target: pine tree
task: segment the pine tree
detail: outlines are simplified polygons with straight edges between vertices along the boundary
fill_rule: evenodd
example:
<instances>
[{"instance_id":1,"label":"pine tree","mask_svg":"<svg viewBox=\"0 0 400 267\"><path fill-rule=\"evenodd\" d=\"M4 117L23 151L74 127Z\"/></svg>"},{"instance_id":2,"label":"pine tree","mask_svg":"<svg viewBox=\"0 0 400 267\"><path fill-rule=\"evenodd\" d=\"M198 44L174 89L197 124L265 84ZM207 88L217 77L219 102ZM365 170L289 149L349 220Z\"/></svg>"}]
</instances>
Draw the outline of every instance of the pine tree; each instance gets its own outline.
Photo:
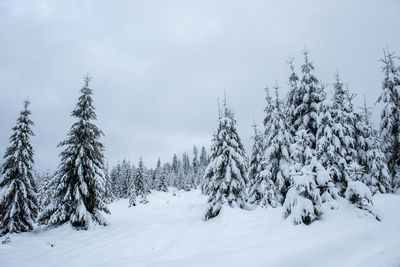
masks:
<instances>
[{"instance_id":1,"label":"pine tree","mask_svg":"<svg viewBox=\"0 0 400 267\"><path fill-rule=\"evenodd\" d=\"M267 103L267 104L272 106L272 110L269 113L269 123L264 127L267 127L264 146L265 152L264 156L261 162L262 170L260 173L260 178L263 182L259 191L264 190L262 202L266 205L276 206L283 203L286 193L290 184L290 151L290 147L292 140L290 129L282 102L279 98L278 93L278 87L277 84L274 88L276 93L275 102Z\"/></svg>"},{"instance_id":2,"label":"pine tree","mask_svg":"<svg viewBox=\"0 0 400 267\"><path fill-rule=\"evenodd\" d=\"M130 186L133 181L134 174L133 173L133 169L131 164L128 160L125 159L122 161L121 168L120 185L119 183L120 191L120 197L123 198L128 198L129 196L129 190Z\"/></svg>"},{"instance_id":3,"label":"pine tree","mask_svg":"<svg viewBox=\"0 0 400 267\"><path fill-rule=\"evenodd\" d=\"M386 158L381 148L381 142L377 132L373 127L371 121L371 115L364 96L364 104L361 114L356 114L355 126L356 132L356 139L358 162L363 168L362 182L364 182L370 189L374 193L378 191L382 193L391 192L391 187L390 183L391 179L386 162Z\"/></svg>"},{"instance_id":4,"label":"pine tree","mask_svg":"<svg viewBox=\"0 0 400 267\"><path fill-rule=\"evenodd\" d=\"M155 171L155 189L158 191L168 192L167 184L166 180L167 172L165 166L163 167L161 167L161 162L160 158L158 158L157 165Z\"/></svg>"},{"instance_id":5,"label":"pine tree","mask_svg":"<svg viewBox=\"0 0 400 267\"><path fill-rule=\"evenodd\" d=\"M299 86L299 78L295 71L295 68L293 62L294 58L290 58L288 62L289 67L290 65L291 74L290 74L288 83L290 88L287 97L287 101L286 105L288 110L289 121L291 126L293 125L294 126L300 114L295 114L296 107L297 107L302 103L302 99L305 94L304 87L300 91ZM292 129L293 132L295 129ZM294 132L293 133L294 136Z\"/></svg>"},{"instance_id":6,"label":"pine tree","mask_svg":"<svg viewBox=\"0 0 400 267\"><path fill-rule=\"evenodd\" d=\"M119 162L118 161L117 165L112 168L110 176L112 184L112 191L116 199L117 198L121 198L122 195L121 190L120 181L122 176L121 163Z\"/></svg>"},{"instance_id":7,"label":"pine tree","mask_svg":"<svg viewBox=\"0 0 400 267\"><path fill-rule=\"evenodd\" d=\"M384 105L381 115L380 135L382 144L382 149L386 156L389 171L392 177L391 186L394 191L400 187L400 68L395 62L398 58L391 52L388 49L384 54L384 58L381 60L383 64L382 70L383 70L385 77L382 86L382 92L377 102Z\"/></svg>"},{"instance_id":8,"label":"pine tree","mask_svg":"<svg viewBox=\"0 0 400 267\"><path fill-rule=\"evenodd\" d=\"M192 167L192 171L194 187L196 187L198 186L200 182L199 178L199 174L201 170L200 169L200 165L198 155L198 151L196 146L194 146L193 149Z\"/></svg>"},{"instance_id":9,"label":"pine tree","mask_svg":"<svg viewBox=\"0 0 400 267\"><path fill-rule=\"evenodd\" d=\"M0 186L1 195L0 202L0 235L4 235L8 233L14 233L25 232L33 230L35 225L35 220L39 209L36 197L36 187L33 174L34 154L33 148L30 142L30 137L34 135L31 129L33 123L30 118L31 112L29 109L29 101L25 99L24 108L21 112L13 129L13 133L10 138L10 144L7 148L4 157L4 162L1 169Z\"/></svg>"},{"instance_id":10,"label":"pine tree","mask_svg":"<svg viewBox=\"0 0 400 267\"><path fill-rule=\"evenodd\" d=\"M142 158L140 158L136 171L134 180L134 184L132 188L130 197L131 199L134 194L136 199L138 197L140 198L139 202L144 204L148 203L147 196L148 190L146 187L146 179L144 167Z\"/></svg>"},{"instance_id":11,"label":"pine tree","mask_svg":"<svg viewBox=\"0 0 400 267\"><path fill-rule=\"evenodd\" d=\"M172 164L172 172L176 175L178 175L179 168L178 163L178 159L176 154L174 154Z\"/></svg>"},{"instance_id":12,"label":"pine tree","mask_svg":"<svg viewBox=\"0 0 400 267\"><path fill-rule=\"evenodd\" d=\"M355 131L354 127L355 123L355 118L349 92L340 80L339 74L335 74L334 92L331 106L324 104L322 109L319 129L317 135L317 143L318 157L322 164L329 172L333 181L341 194L346 190L348 181L351 179L349 173L348 174L349 165L356 161L357 156L355 148Z\"/></svg>"},{"instance_id":13,"label":"pine tree","mask_svg":"<svg viewBox=\"0 0 400 267\"><path fill-rule=\"evenodd\" d=\"M250 159L248 175L248 179L249 183L248 188L249 188L248 199L249 203L259 205L263 197L264 191L264 187L262 183L265 182L261 179L260 172L262 171L261 164L264 156L263 137L259 131L256 124L253 125L254 131L254 136L252 137L253 141L252 152Z\"/></svg>"},{"instance_id":14,"label":"pine tree","mask_svg":"<svg viewBox=\"0 0 400 267\"><path fill-rule=\"evenodd\" d=\"M42 211L44 209L49 205L52 200L55 190L56 185L54 183L54 174L50 173L50 171L47 171L44 175L39 188L38 198L40 206L40 210Z\"/></svg>"},{"instance_id":15,"label":"pine tree","mask_svg":"<svg viewBox=\"0 0 400 267\"><path fill-rule=\"evenodd\" d=\"M183 153L182 160L183 181L183 189L187 191L190 191L194 186L192 170L190 163L189 157L187 153Z\"/></svg>"},{"instance_id":16,"label":"pine tree","mask_svg":"<svg viewBox=\"0 0 400 267\"><path fill-rule=\"evenodd\" d=\"M207 167L209 163L209 160L207 154L206 149L203 145L202 147L200 157L200 166L205 167Z\"/></svg>"},{"instance_id":17,"label":"pine tree","mask_svg":"<svg viewBox=\"0 0 400 267\"><path fill-rule=\"evenodd\" d=\"M291 185L286 195L285 200L283 205L285 210L285 217L291 216L295 224L303 223L307 225L318 219L321 215L321 203L320 192L315 181L319 181L324 183L329 182L330 176L321 165L320 165L315 156L315 151L311 147L311 141L312 139L306 131L301 129L296 132L296 142L291 146L293 163L291 173Z\"/></svg>"},{"instance_id":18,"label":"pine tree","mask_svg":"<svg viewBox=\"0 0 400 267\"><path fill-rule=\"evenodd\" d=\"M211 153L211 160L205 172L205 179L208 183L209 195L209 207L204 217L204 221L210 219L218 215L221 211L222 205L227 204L232 207L238 207L243 208L246 198L246 191L245 193L247 171L245 151L242 145L236 129L236 122L232 111L228 109L225 100L223 113L218 120L218 127L217 131L214 135Z\"/></svg>"},{"instance_id":19,"label":"pine tree","mask_svg":"<svg viewBox=\"0 0 400 267\"><path fill-rule=\"evenodd\" d=\"M166 180L167 173L166 170L162 169L160 169L159 175L157 181L157 186L156 190L159 191L168 192L168 190Z\"/></svg>"},{"instance_id":20,"label":"pine tree","mask_svg":"<svg viewBox=\"0 0 400 267\"><path fill-rule=\"evenodd\" d=\"M318 124L318 118L320 114L321 103L324 101L325 97L324 88L320 84L319 80L313 75L314 68L313 64L308 59L309 51L304 51L304 57L305 61L301 68L302 72L302 78L293 102L293 106L290 112L292 114L293 126L292 132L294 133L301 129L305 130L309 135L312 150L316 148Z\"/></svg>"},{"instance_id":21,"label":"pine tree","mask_svg":"<svg viewBox=\"0 0 400 267\"><path fill-rule=\"evenodd\" d=\"M349 181L344 195L350 202L358 207L358 208L366 210L375 215L378 220L381 219L373 212L372 208L373 204L372 195L370 190L367 185L362 182L362 178L363 172L362 167L358 163L354 162L348 166L348 171L350 174L351 180Z\"/></svg>"},{"instance_id":22,"label":"pine tree","mask_svg":"<svg viewBox=\"0 0 400 267\"><path fill-rule=\"evenodd\" d=\"M110 174L109 170L109 166L108 161L106 165L105 164L104 175L105 183L104 202L108 204L110 204L115 198L112 187L112 183Z\"/></svg>"},{"instance_id":23,"label":"pine tree","mask_svg":"<svg viewBox=\"0 0 400 267\"><path fill-rule=\"evenodd\" d=\"M200 163L199 171L199 175L198 173L199 179L199 184L202 191L203 194L204 192L203 190L205 186L204 174L207 167L209 163L208 156L206 150L206 149L203 145L202 147L199 159L199 165Z\"/></svg>"},{"instance_id":24,"label":"pine tree","mask_svg":"<svg viewBox=\"0 0 400 267\"><path fill-rule=\"evenodd\" d=\"M55 195L53 201L39 217L39 222L51 225L59 225L69 222L75 229L87 229L94 224L107 225L101 212L110 213L102 199L105 191L104 171L104 146L99 140L103 134L93 122L96 118L96 115L92 97L93 92L89 87L90 78L86 76L77 105L71 115L78 120L72 125L67 139L58 145L65 148L60 154L61 160L57 174L55 178L57 186Z\"/></svg>"}]
</instances>

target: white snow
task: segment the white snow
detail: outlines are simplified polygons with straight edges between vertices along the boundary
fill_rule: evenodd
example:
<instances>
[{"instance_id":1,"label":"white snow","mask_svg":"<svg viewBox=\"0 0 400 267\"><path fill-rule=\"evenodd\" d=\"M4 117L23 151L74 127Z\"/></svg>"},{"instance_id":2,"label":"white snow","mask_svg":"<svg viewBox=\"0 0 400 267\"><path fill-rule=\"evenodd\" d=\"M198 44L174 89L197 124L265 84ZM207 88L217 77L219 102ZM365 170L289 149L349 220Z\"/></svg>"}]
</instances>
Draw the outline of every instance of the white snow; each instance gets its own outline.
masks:
<instances>
[{"instance_id":1,"label":"white snow","mask_svg":"<svg viewBox=\"0 0 400 267\"><path fill-rule=\"evenodd\" d=\"M20 266L24 267L65 266L97 266L185 266L252 266L400 266L400 195L378 195L373 198L375 207L380 213L382 221L378 222L369 212L355 208L346 201L337 203L340 208L331 210L324 206L322 220L314 222L310 226L300 225L294 226L292 220L283 220L283 208L256 209L251 211L224 206L219 216L209 221L201 221L207 207L206 198L197 191L186 192L178 191L174 197L171 189L170 192L153 192L149 197L149 204L139 204L135 207L128 208L128 200L118 201L110 205L111 215L106 216L110 224L106 227L97 227L89 231L75 231L68 225L46 231L37 231L32 233L12 234L10 244L0 244L0 265L9 267Z\"/></svg>"}]
</instances>

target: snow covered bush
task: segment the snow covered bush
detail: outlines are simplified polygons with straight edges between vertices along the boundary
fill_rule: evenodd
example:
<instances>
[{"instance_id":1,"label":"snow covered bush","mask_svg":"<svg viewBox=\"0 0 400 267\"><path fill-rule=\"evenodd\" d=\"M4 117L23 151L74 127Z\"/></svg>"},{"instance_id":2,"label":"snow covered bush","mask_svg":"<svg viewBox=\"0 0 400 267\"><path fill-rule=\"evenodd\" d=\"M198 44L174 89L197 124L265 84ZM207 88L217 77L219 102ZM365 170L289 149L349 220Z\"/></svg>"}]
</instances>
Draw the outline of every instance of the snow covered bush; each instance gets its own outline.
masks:
<instances>
[{"instance_id":1,"label":"snow covered bush","mask_svg":"<svg viewBox=\"0 0 400 267\"><path fill-rule=\"evenodd\" d=\"M352 203L356 205L360 208L362 208L367 207L372 205L372 195L370 189L363 182L359 181L350 181L349 183L348 181L348 186L346 191L345 194L346 199L347 199Z\"/></svg>"},{"instance_id":2,"label":"snow covered bush","mask_svg":"<svg viewBox=\"0 0 400 267\"><path fill-rule=\"evenodd\" d=\"M291 217L296 225L302 223L307 225L314 221L318 219L321 214L321 201L319 189L318 189L314 179L316 174L313 172L310 166L306 166L302 168L300 173L292 175L292 185L289 189L286 195L285 201L283 205L285 212L285 217Z\"/></svg>"}]
</instances>

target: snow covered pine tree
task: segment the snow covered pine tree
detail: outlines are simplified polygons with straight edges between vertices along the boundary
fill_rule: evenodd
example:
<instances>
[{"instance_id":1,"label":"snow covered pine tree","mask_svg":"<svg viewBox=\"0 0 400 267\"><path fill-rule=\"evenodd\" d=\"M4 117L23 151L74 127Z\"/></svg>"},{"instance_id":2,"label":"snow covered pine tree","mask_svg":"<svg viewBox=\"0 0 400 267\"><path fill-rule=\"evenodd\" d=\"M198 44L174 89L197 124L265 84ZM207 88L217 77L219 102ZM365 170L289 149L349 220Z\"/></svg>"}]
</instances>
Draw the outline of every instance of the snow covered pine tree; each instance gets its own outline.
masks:
<instances>
[{"instance_id":1,"label":"snow covered pine tree","mask_svg":"<svg viewBox=\"0 0 400 267\"><path fill-rule=\"evenodd\" d=\"M13 129L14 133L10 136L10 144L5 153L4 157L5 161L2 166L0 182L0 235L4 235L8 233L14 233L25 232L33 230L36 217L38 213L38 202L36 198L36 187L32 168L34 163L33 156L33 149L29 138L34 135L31 126L33 123L29 117L31 113L28 108L29 101L25 100L23 109L18 117L16 125Z\"/></svg>"},{"instance_id":2,"label":"snow covered pine tree","mask_svg":"<svg viewBox=\"0 0 400 267\"><path fill-rule=\"evenodd\" d=\"M254 136L252 137L253 141L252 152L249 163L248 178L248 186L249 190L248 193L248 199L249 203L259 205L263 197L264 188L260 184L264 182L260 179L261 165L264 153L263 142L263 135L259 131L256 124L253 125L254 131Z\"/></svg>"},{"instance_id":3,"label":"snow covered pine tree","mask_svg":"<svg viewBox=\"0 0 400 267\"><path fill-rule=\"evenodd\" d=\"M225 101L223 110L218 119L218 127L217 131L214 135L211 151L210 163L205 172L205 178L209 192L209 207L203 219L207 220L217 216L220 212L223 204L227 204L231 207L238 207L243 208L246 198L246 191L247 160L245 155L245 151L242 145L236 129L236 122L232 111L227 106Z\"/></svg>"},{"instance_id":4,"label":"snow covered pine tree","mask_svg":"<svg viewBox=\"0 0 400 267\"><path fill-rule=\"evenodd\" d=\"M129 206L135 206L137 197L141 197L140 198L139 202L144 204L148 203L147 197L146 196L148 192L147 185L146 185L144 169L143 162L142 158L140 158L137 169L135 174L133 183L130 190L130 195Z\"/></svg>"},{"instance_id":5,"label":"snow covered pine tree","mask_svg":"<svg viewBox=\"0 0 400 267\"><path fill-rule=\"evenodd\" d=\"M385 51L384 57L382 61L384 65L382 69L383 69L385 76L382 86L382 92L377 102L384 105L381 115L381 133L380 133L382 144L384 154L385 153L389 170L392 177L391 185L393 192L400 188L400 66L396 65L395 59L397 59L393 53L389 51Z\"/></svg>"},{"instance_id":6,"label":"snow covered pine tree","mask_svg":"<svg viewBox=\"0 0 400 267\"><path fill-rule=\"evenodd\" d=\"M58 171L54 179L57 179L57 186L53 202L46 208L39 218L40 223L58 226L68 222L75 228L85 230L91 227L92 224L106 225L102 212L109 213L103 199L105 193L104 166L103 145L99 140L103 134L92 121L96 119L95 109L93 105L92 91L89 87L90 78L86 76L77 105L71 114L78 120L72 125L67 139L58 145L66 148L60 153L61 161Z\"/></svg>"},{"instance_id":7,"label":"snow covered pine tree","mask_svg":"<svg viewBox=\"0 0 400 267\"><path fill-rule=\"evenodd\" d=\"M263 206L270 206L275 207L279 204L282 204L286 195L287 190L290 185L290 150L289 150L292 140L290 129L284 107L283 102L279 99L278 92L278 86L275 84L275 102L270 99L267 102L265 125L265 133L264 146L265 152L260 164L261 166L260 178L262 182L257 190L262 193L262 199L260 204Z\"/></svg>"},{"instance_id":8,"label":"snow covered pine tree","mask_svg":"<svg viewBox=\"0 0 400 267\"><path fill-rule=\"evenodd\" d=\"M356 134L355 134L358 162L363 168L363 173L362 180L370 189L372 193L380 192L383 193L391 192L391 177L387 166L385 154L383 153L380 139L377 131L373 128L371 120L371 115L364 96L364 105L362 108L362 113L356 114L355 126Z\"/></svg>"}]
</instances>

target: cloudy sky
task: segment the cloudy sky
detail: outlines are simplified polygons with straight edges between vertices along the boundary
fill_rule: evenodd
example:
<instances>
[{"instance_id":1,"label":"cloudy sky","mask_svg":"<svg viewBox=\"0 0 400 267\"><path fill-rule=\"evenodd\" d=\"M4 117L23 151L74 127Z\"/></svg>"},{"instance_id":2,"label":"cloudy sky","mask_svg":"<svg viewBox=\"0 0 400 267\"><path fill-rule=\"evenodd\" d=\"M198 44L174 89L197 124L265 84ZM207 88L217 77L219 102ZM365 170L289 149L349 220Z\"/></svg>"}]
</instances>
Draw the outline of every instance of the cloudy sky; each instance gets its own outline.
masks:
<instances>
[{"instance_id":1,"label":"cloudy sky","mask_svg":"<svg viewBox=\"0 0 400 267\"><path fill-rule=\"evenodd\" d=\"M217 100L226 89L228 102L235 112L240 136L248 149L250 147L251 123L262 121L265 95L263 87L279 82L282 96L286 94L289 70L285 62L291 56L295 57L295 64L298 68L303 62L301 51L306 47L312 51L311 58L315 65L317 77L327 84L332 84L334 71L338 70L352 92L359 94L354 104L360 106L365 93L369 105L373 106L379 94L382 78L379 61L386 46L400 53L400 1L318 1L214 1L106 1L92 0L39 1L0 0L0 154L4 153L17 116L26 97L30 98L36 135L32 140L35 150L36 168L41 171L56 168L59 162L57 144L65 138L73 120L69 115L76 103L85 73L91 74L99 126L105 133L106 156L112 164L125 157L136 162L141 154L148 166L153 166L158 156L163 160L170 160L174 152L191 151L194 144L208 146L216 124ZM379 106L374 111L378 114Z\"/></svg>"}]
</instances>

